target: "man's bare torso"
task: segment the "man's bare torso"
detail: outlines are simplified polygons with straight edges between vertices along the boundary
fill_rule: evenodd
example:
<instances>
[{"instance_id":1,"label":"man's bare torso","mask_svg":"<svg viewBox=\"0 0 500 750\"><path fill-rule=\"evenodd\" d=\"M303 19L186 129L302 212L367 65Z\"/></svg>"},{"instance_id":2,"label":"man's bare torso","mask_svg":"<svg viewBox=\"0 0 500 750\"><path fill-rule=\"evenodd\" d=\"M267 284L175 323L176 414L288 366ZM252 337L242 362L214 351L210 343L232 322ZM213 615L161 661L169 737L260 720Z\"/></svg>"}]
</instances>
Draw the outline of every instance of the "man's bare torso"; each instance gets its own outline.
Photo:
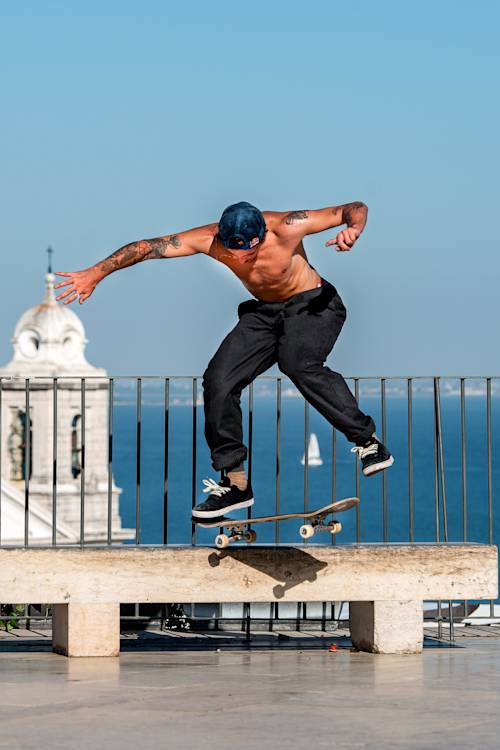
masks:
<instances>
[{"instance_id":1,"label":"man's bare torso","mask_svg":"<svg viewBox=\"0 0 500 750\"><path fill-rule=\"evenodd\" d=\"M278 302L283 301L300 292L316 288L320 280L319 274L309 265L302 240L298 241L294 234L286 231L283 226L282 215L271 212L264 212L267 230L263 241L252 251L231 252L226 249L215 231L212 243L208 252L209 256L229 267L254 297L265 302Z\"/></svg>"}]
</instances>

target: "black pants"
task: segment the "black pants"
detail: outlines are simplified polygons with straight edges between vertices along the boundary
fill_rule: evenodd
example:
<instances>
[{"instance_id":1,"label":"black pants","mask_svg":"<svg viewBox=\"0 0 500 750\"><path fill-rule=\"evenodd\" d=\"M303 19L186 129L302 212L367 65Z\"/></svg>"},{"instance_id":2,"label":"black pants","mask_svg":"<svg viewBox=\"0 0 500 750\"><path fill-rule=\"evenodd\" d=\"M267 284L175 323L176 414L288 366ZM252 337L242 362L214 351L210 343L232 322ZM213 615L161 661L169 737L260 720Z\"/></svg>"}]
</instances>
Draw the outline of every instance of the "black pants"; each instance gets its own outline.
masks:
<instances>
[{"instance_id":1,"label":"black pants","mask_svg":"<svg viewBox=\"0 0 500 750\"><path fill-rule=\"evenodd\" d=\"M284 302L269 303L252 299L241 303L238 308L239 322L223 341L208 365L203 377L205 420L205 435L211 454L213 469L218 470L233 468L247 458L247 448L242 444L243 434L240 400L242 389L276 363L284 374L288 376L307 401L352 442L363 445L376 429L373 420L362 412L343 377L323 365L338 337L346 317L346 310L334 286L323 279L321 287L296 294Z\"/></svg>"}]
</instances>

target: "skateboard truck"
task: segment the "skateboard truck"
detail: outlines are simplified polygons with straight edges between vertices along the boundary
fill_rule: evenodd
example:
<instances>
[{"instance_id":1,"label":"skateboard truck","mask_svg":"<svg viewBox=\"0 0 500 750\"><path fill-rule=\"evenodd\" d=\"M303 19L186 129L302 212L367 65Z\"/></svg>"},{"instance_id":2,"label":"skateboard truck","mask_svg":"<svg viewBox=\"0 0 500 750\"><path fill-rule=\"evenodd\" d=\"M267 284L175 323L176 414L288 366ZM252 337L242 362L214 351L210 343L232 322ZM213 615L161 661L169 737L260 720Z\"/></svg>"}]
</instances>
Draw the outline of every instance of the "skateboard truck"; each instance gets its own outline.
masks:
<instances>
[{"instance_id":1,"label":"skateboard truck","mask_svg":"<svg viewBox=\"0 0 500 750\"><path fill-rule=\"evenodd\" d=\"M226 548L228 546L232 543L243 540L250 544L255 542L257 538L257 533L253 530L245 527L249 527L249 521L240 526L236 526L230 529L229 534L220 533L215 538L215 545L220 549Z\"/></svg>"},{"instance_id":2,"label":"skateboard truck","mask_svg":"<svg viewBox=\"0 0 500 750\"><path fill-rule=\"evenodd\" d=\"M342 523L333 518L329 523L325 523L326 513L325 516L319 516L317 520L315 520L311 523L302 525L299 530L300 536L304 539L311 538L315 533L322 532L328 532L334 535L340 533L342 529Z\"/></svg>"}]
</instances>

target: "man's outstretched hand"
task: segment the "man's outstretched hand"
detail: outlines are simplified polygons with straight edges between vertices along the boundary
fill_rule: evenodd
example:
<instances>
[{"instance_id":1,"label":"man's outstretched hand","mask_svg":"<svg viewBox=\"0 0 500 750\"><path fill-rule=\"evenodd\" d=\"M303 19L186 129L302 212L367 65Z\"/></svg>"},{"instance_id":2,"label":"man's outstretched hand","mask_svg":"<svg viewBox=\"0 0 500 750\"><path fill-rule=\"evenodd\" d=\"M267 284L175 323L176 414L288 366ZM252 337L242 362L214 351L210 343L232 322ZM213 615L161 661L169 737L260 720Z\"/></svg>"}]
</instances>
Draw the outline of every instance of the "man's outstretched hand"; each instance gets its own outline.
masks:
<instances>
[{"instance_id":1,"label":"man's outstretched hand","mask_svg":"<svg viewBox=\"0 0 500 750\"><path fill-rule=\"evenodd\" d=\"M59 276L67 278L54 286L56 290L63 287L69 287L56 297L56 301L60 301L64 300L63 304L67 305L79 298L79 303L82 304L91 295L98 283L102 280L102 276L93 269L84 269L86 270L75 272L54 272Z\"/></svg>"},{"instance_id":2,"label":"man's outstretched hand","mask_svg":"<svg viewBox=\"0 0 500 750\"><path fill-rule=\"evenodd\" d=\"M327 247L335 245L338 252L349 251L352 247L361 233L358 229L348 227L338 233L334 239L329 240L325 243Z\"/></svg>"}]
</instances>

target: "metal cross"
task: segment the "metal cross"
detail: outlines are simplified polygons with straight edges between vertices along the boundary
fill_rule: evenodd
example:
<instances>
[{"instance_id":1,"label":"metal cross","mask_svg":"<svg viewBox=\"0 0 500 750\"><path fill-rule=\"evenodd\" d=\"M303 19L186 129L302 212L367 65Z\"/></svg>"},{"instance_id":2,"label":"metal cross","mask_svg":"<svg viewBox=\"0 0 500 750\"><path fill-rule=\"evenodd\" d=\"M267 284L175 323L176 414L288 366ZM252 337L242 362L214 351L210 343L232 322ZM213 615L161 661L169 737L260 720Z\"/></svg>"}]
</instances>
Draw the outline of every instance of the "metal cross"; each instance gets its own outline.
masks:
<instances>
[{"instance_id":1,"label":"metal cross","mask_svg":"<svg viewBox=\"0 0 500 750\"><path fill-rule=\"evenodd\" d=\"M52 273L52 258L53 250L50 246L47 248L48 260L48 273Z\"/></svg>"}]
</instances>

